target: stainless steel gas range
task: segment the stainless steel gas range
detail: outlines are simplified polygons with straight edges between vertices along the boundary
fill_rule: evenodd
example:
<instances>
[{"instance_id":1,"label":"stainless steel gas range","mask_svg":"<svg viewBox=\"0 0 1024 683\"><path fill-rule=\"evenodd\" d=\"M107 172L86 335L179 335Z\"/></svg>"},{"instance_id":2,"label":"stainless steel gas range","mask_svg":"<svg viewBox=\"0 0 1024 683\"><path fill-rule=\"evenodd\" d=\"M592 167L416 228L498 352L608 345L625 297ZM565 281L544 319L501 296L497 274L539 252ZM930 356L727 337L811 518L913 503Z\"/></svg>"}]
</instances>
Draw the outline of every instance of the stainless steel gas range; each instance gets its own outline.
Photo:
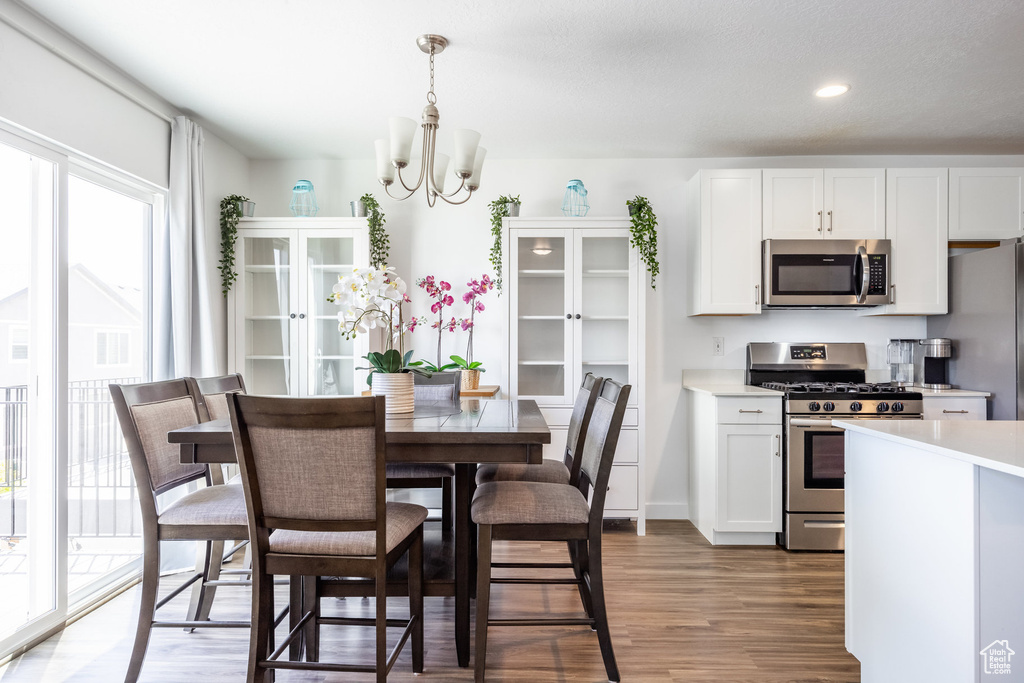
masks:
<instances>
[{"instance_id":1,"label":"stainless steel gas range","mask_svg":"<svg viewBox=\"0 0 1024 683\"><path fill-rule=\"evenodd\" d=\"M751 342L747 348L747 384L783 391L784 526L780 541L789 550L842 550L844 546L844 437L842 429L831 425L831 419L921 419L923 411L922 393L891 385L865 382L867 361L865 344L859 343L773 343Z\"/></svg>"}]
</instances>

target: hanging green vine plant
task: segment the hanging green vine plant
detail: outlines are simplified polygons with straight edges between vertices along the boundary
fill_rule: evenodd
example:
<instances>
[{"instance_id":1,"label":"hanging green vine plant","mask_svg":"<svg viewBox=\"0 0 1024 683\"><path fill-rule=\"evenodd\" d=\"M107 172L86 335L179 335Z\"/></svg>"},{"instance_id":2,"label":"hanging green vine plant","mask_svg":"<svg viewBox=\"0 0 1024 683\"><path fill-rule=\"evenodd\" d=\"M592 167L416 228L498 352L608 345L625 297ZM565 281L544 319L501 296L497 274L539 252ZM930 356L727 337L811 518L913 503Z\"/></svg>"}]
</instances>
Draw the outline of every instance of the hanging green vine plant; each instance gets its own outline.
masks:
<instances>
[{"instance_id":1,"label":"hanging green vine plant","mask_svg":"<svg viewBox=\"0 0 1024 683\"><path fill-rule=\"evenodd\" d=\"M491 230L493 241L489 257L490 262L495 275L494 279L495 287L500 293L502 289L503 276L502 271L502 219L513 215L517 216L520 199L518 195L514 197L508 196L502 196L488 204L491 214ZM513 213L513 205L516 211Z\"/></svg>"},{"instance_id":2,"label":"hanging green vine plant","mask_svg":"<svg viewBox=\"0 0 1024 683\"><path fill-rule=\"evenodd\" d=\"M237 278L237 274L234 270L235 260L235 244L237 237L237 227L239 220L242 216L242 202L250 201L247 197L239 195L229 195L220 201L221 255L219 266L222 282L222 293L226 297Z\"/></svg>"},{"instance_id":3,"label":"hanging green vine plant","mask_svg":"<svg viewBox=\"0 0 1024 683\"><path fill-rule=\"evenodd\" d=\"M651 288L656 289L655 281L660 269L657 254L657 219L648 199L642 196L637 196L632 200L627 200L631 223L631 245L637 249L641 260L646 266L651 276Z\"/></svg>"},{"instance_id":4,"label":"hanging green vine plant","mask_svg":"<svg viewBox=\"0 0 1024 683\"><path fill-rule=\"evenodd\" d=\"M369 228L369 248L370 266L377 268L383 268L388 264L390 247L389 236L384 227L386 220L379 204L372 194L366 193L360 199L367 209L367 217Z\"/></svg>"}]
</instances>

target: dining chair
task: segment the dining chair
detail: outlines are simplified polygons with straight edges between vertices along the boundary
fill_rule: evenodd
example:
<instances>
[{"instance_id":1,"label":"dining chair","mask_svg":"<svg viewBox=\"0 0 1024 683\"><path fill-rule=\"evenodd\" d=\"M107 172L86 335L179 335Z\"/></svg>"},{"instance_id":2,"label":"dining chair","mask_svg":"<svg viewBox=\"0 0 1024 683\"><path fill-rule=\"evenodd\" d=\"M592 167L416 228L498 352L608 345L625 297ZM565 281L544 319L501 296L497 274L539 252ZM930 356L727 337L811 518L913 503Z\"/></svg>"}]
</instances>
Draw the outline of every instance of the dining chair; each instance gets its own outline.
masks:
<instances>
[{"instance_id":1,"label":"dining chair","mask_svg":"<svg viewBox=\"0 0 1024 683\"><path fill-rule=\"evenodd\" d=\"M234 444L241 468L253 555L253 626L250 643L247 680L251 683L267 683L275 669L303 669L324 672L375 672L378 683L385 680L406 641L411 637L413 672L423 671L423 522L428 511L419 505L386 502L385 453L385 397L287 398L252 396L235 393L228 397ZM321 614L319 589L322 575L373 578L377 615L372 619L326 617ZM374 666L319 662L319 626L324 625L375 625L376 641ZM273 575L305 577L303 603L309 605L280 646L271 653L269 637L273 616ZM387 571L408 553L409 620L387 619ZM307 661L283 661L279 658L309 623L313 634L306 644ZM404 629L393 651L388 655L386 627L398 626Z\"/></svg>"},{"instance_id":2,"label":"dining chair","mask_svg":"<svg viewBox=\"0 0 1024 683\"><path fill-rule=\"evenodd\" d=\"M453 485L455 474L455 466L449 463L387 463L387 478L388 488L440 488L442 493L441 514L442 529L449 530L453 528L453 509L454 504ZM418 401L449 401L457 404L460 399L460 372L434 373L430 376L414 374L414 398Z\"/></svg>"},{"instance_id":3,"label":"dining chair","mask_svg":"<svg viewBox=\"0 0 1024 683\"><path fill-rule=\"evenodd\" d=\"M596 631L609 681L620 681L611 640L604 592L601 543L605 500L615 451L631 386L605 379L593 410L581 456L577 485L522 481L490 482L478 488L472 503L472 519L478 526L478 549L475 682L484 683L488 626L587 625ZM587 616L580 618L538 618L494 619L489 616L490 583L539 584L577 584ZM577 567L572 563L534 563L526 562L492 563L492 545L495 540L518 541L565 541L577 543ZM492 578L492 567L511 569L572 568L580 573L575 579L549 578Z\"/></svg>"},{"instance_id":4,"label":"dining chair","mask_svg":"<svg viewBox=\"0 0 1024 683\"><path fill-rule=\"evenodd\" d=\"M246 393L243 377L238 373L228 375L198 378L185 378L194 385L197 395L197 404L199 409L200 421L204 422L212 420L228 419L228 408L227 393Z\"/></svg>"},{"instance_id":5,"label":"dining chair","mask_svg":"<svg viewBox=\"0 0 1024 683\"><path fill-rule=\"evenodd\" d=\"M109 388L129 454L142 512L143 556L142 590L134 644L125 682L135 683L141 671L152 627L177 627L189 630L199 627L249 627L250 621L217 621L196 618L195 610L204 600L206 590L216 585L249 585L243 581L221 581L212 578L212 567L219 568L220 552L214 553L215 544L248 536L244 497L241 486L212 485L209 466L202 464L180 465L178 447L167 441L167 431L195 424L199 421L198 405L185 379L130 385L110 384ZM203 541L207 546L194 574L157 603L160 574L160 543L168 540ZM201 587L184 620L156 622L155 611L198 581ZM198 480L207 484L160 509L156 496Z\"/></svg>"},{"instance_id":6,"label":"dining chair","mask_svg":"<svg viewBox=\"0 0 1024 683\"><path fill-rule=\"evenodd\" d=\"M478 486L493 481L529 481L568 484L577 482L579 470L579 455L583 452L587 430L597 398L600 393L604 379L588 372L584 377L576 397L568 426L565 450L563 454L563 460L545 459L539 464L512 463L496 464L485 464L478 467L476 481Z\"/></svg>"}]
</instances>

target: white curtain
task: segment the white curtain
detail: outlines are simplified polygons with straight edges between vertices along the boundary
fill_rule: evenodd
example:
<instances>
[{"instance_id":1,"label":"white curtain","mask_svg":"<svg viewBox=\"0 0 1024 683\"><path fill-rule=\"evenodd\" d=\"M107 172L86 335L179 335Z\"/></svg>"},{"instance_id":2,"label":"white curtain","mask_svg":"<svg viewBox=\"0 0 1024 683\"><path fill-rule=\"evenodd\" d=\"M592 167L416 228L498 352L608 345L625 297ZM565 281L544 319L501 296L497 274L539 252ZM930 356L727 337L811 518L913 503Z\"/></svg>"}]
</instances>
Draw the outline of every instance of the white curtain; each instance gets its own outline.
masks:
<instances>
[{"instance_id":1,"label":"white curtain","mask_svg":"<svg viewBox=\"0 0 1024 683\"><path fill-rule=\"evenodd\" d=\"M178 116L171 125L169 200L169 213L164 232L156 234L154 256L154 378L220 375L207 270L203 186L203 133L201 127L186 117Z\"/></svg>"}]
</instances>

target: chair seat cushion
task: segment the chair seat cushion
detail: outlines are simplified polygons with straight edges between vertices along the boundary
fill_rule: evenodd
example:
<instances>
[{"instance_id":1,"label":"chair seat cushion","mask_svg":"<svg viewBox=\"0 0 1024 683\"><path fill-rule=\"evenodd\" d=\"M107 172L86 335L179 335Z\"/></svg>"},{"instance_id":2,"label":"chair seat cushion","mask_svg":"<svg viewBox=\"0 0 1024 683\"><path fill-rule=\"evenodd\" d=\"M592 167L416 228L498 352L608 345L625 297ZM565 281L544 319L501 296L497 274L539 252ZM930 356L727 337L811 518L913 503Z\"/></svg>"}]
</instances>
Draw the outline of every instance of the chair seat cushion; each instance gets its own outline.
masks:
<instances>
[{"instance_id":1,"label":"chair seat cushion","mask_svg":"<svg viewBox=\"0 0 1024 683\"><path fill-rule=\"evenodd\" d=\"M269 536L269 549L270 553L358 557L374 556L376 552L376 539L375 532L369 531L347 532L317 532L277 529ZM419 526L423 523L427 515L427 509L418 505L403 503L388 503L386 510L386 544L388 553L397 546Z\"/></svg>"},{"instance_id":2,"label":"chair seat cushion","mask_svg":"<svg viewBox=\"0 0 1024 683\"><path fill-rule=\"evenodd\" d=\"M242 485L218 485L204 487L174 502L158 517L159 525L235 525L246 527L247 535L247 515Z\"/></svg>"},{"instance_id":3,"label":"chair seat cushion","mask_svg":"<svg viewBox=\"0 0 1024 683\"><path fill-rule=\"evenodd\" d=\"M516 463L494 464L481 465L478 469L475 482L480 485L493 481L526 481L564 484L568 484L570 479L569 472L562 462L545 458L542 463L537 465Z\"/></svg>"},{"instance_id":4,"label":"chair seat cushion","mask_svg":"<svg viewBox=\"0 0 1024 683\"><path fill-rule=\"evenodd\" d=\"M570 524L587 523L589 518L589 506L583 494L575 486L538 482L505 481L488 483L479 487L472 502L472 518L475 523L492 525L507 524Z\"/></svg>"},{"instance_id":5,"label":"chair seat cushion","mask_svg":"<svg viewBox=\"0 0 1024 683\"><path fill-rule=\"evenodd\" d=\"M386 475L388 479L411 478L430 478L455 477L455 465L446 463L388 463L386 466Z\"/></svg>"}]
</instances>

